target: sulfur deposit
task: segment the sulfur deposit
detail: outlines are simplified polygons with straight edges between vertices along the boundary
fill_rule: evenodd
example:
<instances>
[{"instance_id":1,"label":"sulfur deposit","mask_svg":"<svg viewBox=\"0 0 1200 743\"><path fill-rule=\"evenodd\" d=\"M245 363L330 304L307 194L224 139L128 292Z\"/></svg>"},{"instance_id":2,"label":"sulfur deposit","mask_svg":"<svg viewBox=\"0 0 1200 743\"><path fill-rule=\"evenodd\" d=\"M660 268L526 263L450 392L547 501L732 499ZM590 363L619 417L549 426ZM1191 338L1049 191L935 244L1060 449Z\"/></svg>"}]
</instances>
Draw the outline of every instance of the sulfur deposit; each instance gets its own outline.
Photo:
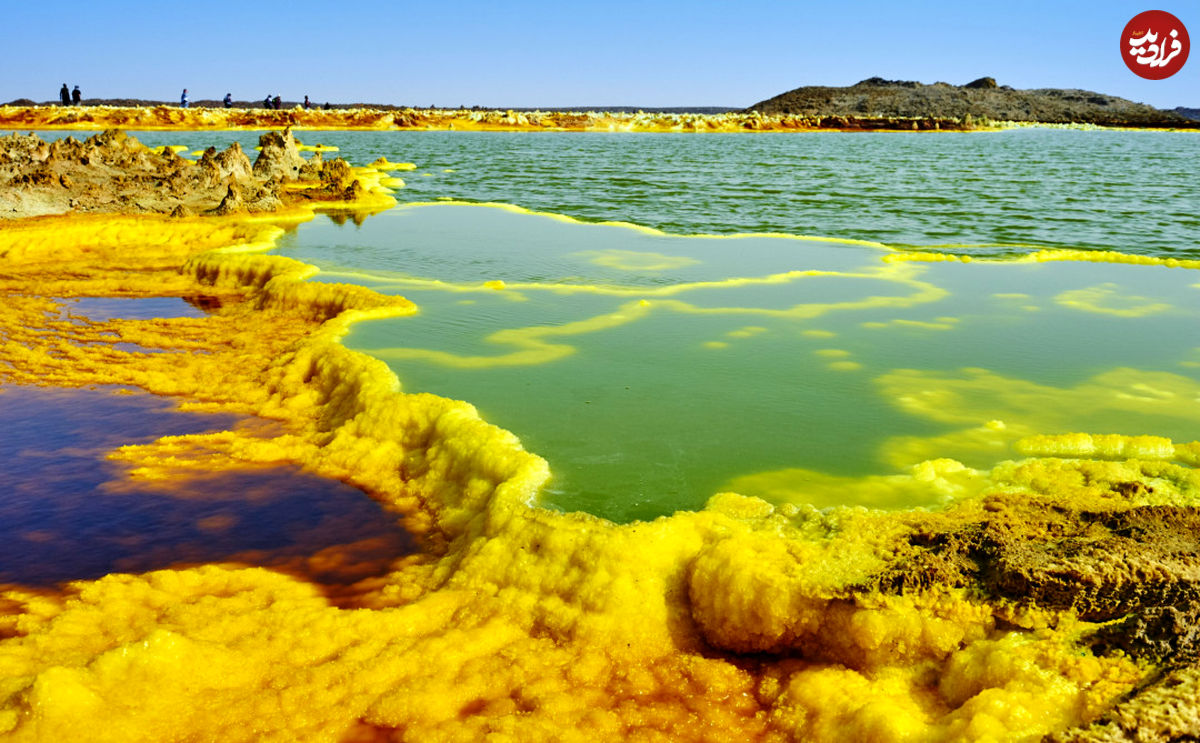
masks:
<instances>
[{"instance_id":1,"label":"sulfur deposit","mask_svg":"<svg viewBox=\"0 0 1200 743\"><path fill-rule=\"evenodd\" d=\"M92 130L115 127L140 130L205 129L233 130L292 127L296 129L337 130L571 131L712 132L843 130L848 131L907 131L966 130L995 127L990 121L982 124L963 119L891 116L886 117L766 114L754 111L713 114L690 113L535 111L454 109L384 109L358 108L307 110L297 107L291 110L178 108L165 106L141 107L92 106L77 107L0 105L0 128Z\"/></svg>"},{"instance_id":2,"label":"sulfur deposit","mask_svg":"<svg viewBox=\"0 0 1200 743\"><path fill-rule=\"evenodd\" d=\"M59 741L86 735L97 741L240 740L825 740L1109 740L1184 737L1200 730L1196 579L1200 444L1115 436L1030 436L1020 444L1026 458L979 472L947 458L924 461L889 482L893 487L946 489L959 495L945 510L896 512L780 505L731 493L717 494L703 510L623 525L532 505L550 473L547 464L464 402L405 392L383 362L343 348L340 341L357 320L415 313L412 303L345 284L305 283L317 270L285 257L263 254L291 223L312 217L312 203L286 212L214 216L72 215L6 223L0 233L0 384L123 385L178 397L187 408L231 411L274 420L276 428L169 437L113 451L133 480L179 481L199 472L284 461L357 485L403 520L425 549L335 596L290 575L231 563L73 582L51 590L6 585L0 593L0 734L12 741ZM69 320L57 311L66 296L217 296L220 306L204 318ZM358 195L383 194L360 182Z\"/></svg>"},{"instance_id":3,"label":"sulfur deposit","mask_svg":"<svg viewBox=\"0 0 1200 743\"><path fill-rule=\"evenodd\" d=\"M395 204L380 182L387 175L374 169L359 168L357 172L340 158L326 162L319 152L305 161L290 130L265 133L260 139L260 151L253 165L238 143L221 152L209 147L195 162L180 157L172 147L149 148L118 130L109 130L81 141L70 137L46 143L35 135L11 134L0 139L0 219L76 212L198 214L269 213L293 204L318 201L329 207L352 202L356 210L380 209Z\"/></svg>"}]
</instances>

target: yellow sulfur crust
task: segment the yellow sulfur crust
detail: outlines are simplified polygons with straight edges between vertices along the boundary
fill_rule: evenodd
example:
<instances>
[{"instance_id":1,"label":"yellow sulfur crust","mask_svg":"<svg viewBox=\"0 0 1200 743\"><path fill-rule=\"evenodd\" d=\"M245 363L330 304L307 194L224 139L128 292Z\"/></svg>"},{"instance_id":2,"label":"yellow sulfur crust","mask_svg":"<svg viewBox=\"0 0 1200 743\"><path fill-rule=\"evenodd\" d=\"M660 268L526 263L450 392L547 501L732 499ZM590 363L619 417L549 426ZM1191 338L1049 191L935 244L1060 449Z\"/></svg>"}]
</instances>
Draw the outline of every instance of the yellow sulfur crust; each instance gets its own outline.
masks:
<instances>
[{"instance_id":1,"label":"yellow sulfur crust","mask_svg":"<svg viewBox=\"0 0 1200 743\"><path fill-rule=\"evenodd\" d=\"M940 481L955 500L948 511L903 513L781 505L731 493L714 496L704 510L626 525L532 506L550 470L510 433L484 422L469 403L404 392L384 362L345 349L339 342L358 319L414 313L412 303L348 285L304 283L316 269L259 251L282 233L277 225L244 219L106 217L32 220L0 230L4 266L0 381L10 384L130 384L207 409L251 413L280 422L273 437L246 430L169 438L113 452L135 479L176 479L198 470L283 461L361 486L422 538L426 549L335 601L312 585L281 573L232 565L211 565L75 582L53 591L10 586L0 594L0 734L11 741L95 741L240 740L753 740L1031 740L1094 720L1153 671L1120 652L1095 654L1078 640L1092 627L1067 610L1020 607L977 587L934 583L892 592L880 576L915 554L910 535L980 523L998 508L1105 498L1104 483L1156 476L1153 502L1184 502L1197 496L1194 447L1156 441L1024 439L1034 455L1141 457L1149 461L1091 462L1088 478L1068 459L1035 459L979 473L947 459L866 486L884 490ZM70 322L52 296L221 296L223 306L205 318ZM1135 495L1105 507L1122 512L1150 502ZM115 341L162 349L162 354L118 350ZM531 353L555 347L534 337ZM820 488L864 486L822 481Z\"/></svg>"},{"instance_id":2,"label":"yellow sulfur crust","mask_svg":"<svg viewBox=\"0 0 1200 743\"><path fill-rule=\"evenodd\" d=\"M569 131L635 132L736 132L807 131L823 129L889 131L996 130L999 125L982 126L956 118L904 117L863 118L733 112L718 114L483 110L453 109L304 109L298 106L290 110L183 108L160 106L147 107L88 106L82 107L38 106L0 106L0 127L38 129L99 129L116 127L140 130L216 129L227 130L293 127L297 129L340 130Z\"/></svg>"}]
</instances>

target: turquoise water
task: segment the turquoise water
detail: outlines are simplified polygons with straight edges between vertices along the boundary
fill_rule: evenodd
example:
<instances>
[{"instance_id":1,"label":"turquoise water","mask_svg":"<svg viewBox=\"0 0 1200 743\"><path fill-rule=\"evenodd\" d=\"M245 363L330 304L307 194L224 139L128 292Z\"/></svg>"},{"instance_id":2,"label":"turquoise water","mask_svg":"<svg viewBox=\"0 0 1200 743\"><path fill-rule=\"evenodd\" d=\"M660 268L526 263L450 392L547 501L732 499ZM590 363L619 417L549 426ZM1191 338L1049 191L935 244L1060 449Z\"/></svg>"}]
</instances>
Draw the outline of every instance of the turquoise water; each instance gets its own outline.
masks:
<instances>
[{"instance_id":1,"label":"turquoise water","mask_svg":"<svg viewBox=\"0 0 1200 743\"><path fill-rule=\"evenodd\" d=\"M700 506L715 492L729 488L779 501L895 507L939 504L946 494L934 487L889 494L869 483L907 472L920 461L947 456L979 469L1016 455L1015 442L1030 434L1074 432L1152 434L1193 441L1200 418L1200 274L1191 269L1081 262L1031 263L1018 260L1041 248L1076 248L1182 258L1199 258L1200 138L1195 133L1027 130L993 133L752 135L497 133L299 133L304 143L334 145L354 164L381 158L417 164L396 196L403 202L502 202L577 220L458 204L403 206L356 223L319 218L287 235L279 250L322 267L324 281L349 281L409 297L422 308L418 317L358 325L346 343L386 359L408 389L470 400L486 419L517 433L527 448L549 459L554 476L541 502L627 521ZM255 144L256 133L139 134L146 143ZM914 247L972 255L976 262L893 262L887 255ZM588 222L627 221L672 234ZM804 241L751 233L784 233L831 238ZM739 238L685 238L694 232Z\"/></svg>"},{"instance_id":2,"label":"turquoise water","mask_svg":"<svg viewBox=\"0 0 1200 743\"><path fill-rule=\"evenodd\" d=\"M480 206L447 204L396 208L349 229L320 219L285 238L281 251L323 267L322 281L349 281L411 298L422 309L418 317L359 324L346 343L388 361L409 391L429 391L474 403L486 419L518 433L527 448L549 459L554 475L542 503L628 521L699 506L712 494L728 488L777 500L890 507L938 504L944 495L934 490L889 500L848 480L833 497L822 484L829 479L893 475L927 459L948 456L982 469L1015 455L1013 444L1023 435L1080 431L1194 438L1200 406L1197 272L1179 268L1074 262L887 263L884 248L772 237L712 239L649 234L629 227L578 223Z\"/></svg>"},{"instance_id":3,"label":"turquoise water","mask_svg":"<svg viewBox=\"0 0 1200 743\"><path fill-rule=\"evenodd\" d=\"M1012 444L1025 434L1081 431L1195 438L1197 331L1197 274L1183 269L1083 263L884 263L884 248L776 238L694 239L477 207L448 205L397 209L345 228L321 219L287 238L283 251L324 268L323 281L352 281L409 297L423 309L417 318L360 325L346 343L387 360L409 390L430 391L475 403L485 418L517 433L527 448L549 459L554 475L542 503L628 521L699 506L715 491L733 489L777 500L893 507L937 504L943 495L934 490L889 501L854 478L899 474L923 459L947 455L980 469L1015 455ZM446 134L322 137L352 160L414 161L400 199L502 202L586 220L619 220L678 234L782 232L905 245L985 244L973 256L1019 256L1040 247L1074 247L1177 256L1195 255L1198 137L1163 133L1022 131L980 135L752 136ZM1148 381L1162 401L1137 401ZM820 273L773 281L798 270ZM1004 429L979 436L993 420Z\"/></svg>"},{"instance_id":4,"label":"turquoise water","mask_svg":"<svg viewBox=\"0 0 1200 743\"><path fill-rule=\"evenodd\" d=\"M990 133L635 134L411 132L298 132L301 142L336 146L355 165L381 158L418 164L419 170L401 174L409 186L397 195L404 202L444 198L504 202L589 220L629 221L671 232L727 233L777 231L916 245L951 243L1023 244L1200 256L1196 235L1200 232L1200 135L1194 132L1087 131L1024 129ZM145 144L183 144L192 150L239 141L252 156L259 132L135 132ZM43 137L82 136L88 133L44 132Z\"/></svg>"}]
</instances>

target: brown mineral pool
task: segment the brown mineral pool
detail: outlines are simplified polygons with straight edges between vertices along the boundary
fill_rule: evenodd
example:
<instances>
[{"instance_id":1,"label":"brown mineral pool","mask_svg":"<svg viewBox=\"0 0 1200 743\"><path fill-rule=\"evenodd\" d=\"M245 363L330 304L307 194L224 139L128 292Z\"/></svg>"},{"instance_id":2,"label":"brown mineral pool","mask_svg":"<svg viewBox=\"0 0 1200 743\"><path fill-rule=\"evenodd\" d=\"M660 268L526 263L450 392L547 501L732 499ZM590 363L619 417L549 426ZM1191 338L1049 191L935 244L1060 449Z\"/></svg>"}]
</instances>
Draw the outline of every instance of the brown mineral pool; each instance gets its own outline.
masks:
<instances>
[{"instance_id":1,"label":"brown mineral pool","mask_svg":"<svg viewBox=\"0 0 1200 743\"><path fill-rule=\"evenodd\" d=\"M220 306L220 298L211 296L197 295L186 297L80 297L59 299L64 313L72 317L85 317L90 321L101 322L116 319L147 319L188 317L197 318Z\"/></svg>"},{"instance_id":2,"label":"brown mineral pool","mask_svg":"<svg viewBox=\"0 0 1200 743\"><path fill-rule=\"evenodd\" d=\"M238 416L179 412L169 400L121 388L63 389L0 386L0 415L5 431L0 441L0 532L0 582L45 585L67 580L96 578L111 572L139 572L187 563L230 562L279 568L326 584L343 584L385 571L392 559L414 551L411 537L396 523L397 519L356 488L284 466L255 467L133 486L123 465L107 460L107 453L122 445L149 442L161 436L222 430L239 424Z\"/></svg>"}]
</instances>

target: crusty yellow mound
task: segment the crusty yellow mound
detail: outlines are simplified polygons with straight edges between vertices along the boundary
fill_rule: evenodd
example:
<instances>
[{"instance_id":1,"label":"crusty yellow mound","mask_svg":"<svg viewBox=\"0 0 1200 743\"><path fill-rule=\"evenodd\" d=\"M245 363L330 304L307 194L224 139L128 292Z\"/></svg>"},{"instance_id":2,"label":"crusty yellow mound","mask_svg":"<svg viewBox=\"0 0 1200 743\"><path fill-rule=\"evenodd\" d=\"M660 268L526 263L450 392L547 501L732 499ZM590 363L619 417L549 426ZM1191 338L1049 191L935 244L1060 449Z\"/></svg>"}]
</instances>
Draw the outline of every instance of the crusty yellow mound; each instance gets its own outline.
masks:
<instances>
[{"instance_id":1,"label":"crusty yellow mound","mask_svg":"<svg viewBox=\"0 0 1200 743\"><path fill-rule=\"evenodd\" d=\"M181 108L169 106L137 107L85 106L0 106L0 128L21 129L94 129L121 128L135 130L223 130L284 128L326 130L574 131L711 132L845 130L900 130L977 129L975 124L957 119L897 117L853 118L731 112L722 114L585 112L446 109L304 109L298 106L290 110Z\"/></svg>"},{"instance_id":2,"label":"crusty yellow mound","mask_svg":"<svg viewBox=\"0 0 1200 743\"><path fill-rule=\"evenodd\" d=\"M415 312L408 301L338 284L304 283L316 269L260 251L281 233L274 224L248 219L108 217L29 220L1 230L0 381L9 384L128 384L186 400L189 407L250 413L279 421L278 429L173 437L112 452L136 480L185 478L192 472L284 461L358 485L400 515L426 548L334 600L313 585L268 570L216 565L79 581L52 591L11 586L0 592L0 733L12 741L463 740L1030 740L1091 724L1165 668L1188 682L1190 670L1141 646L1105 640L1105 628L1165 602L1111 578L1105 558L1127 533L1121 519L1149 518L1163 508L1192 509L1200 492L1196 447L1096 438L1029 440L1032 459L977 473L948 460L931 461L893 479L896 488L972 481L956 504L937 514L779 506L729 493L716 495L705 510L624 525L534 505L550 469L510 433L482 421L471 404L405 392L385 364L339 344L355 320ZM81 321L61 318L57 296L220 296L221 308L200 319ZM1172 711L1158 729L1190 724L1197 708L1160 685L1132 702ZM1142 562L1164 585L1184 586L1193 564L1163 547ZM1071 560L1081 592L1057 589L1055 565ZM1126 703L1111 723L1152 718ZM1055 552L1068 539L1082 540L1070 554ZM162 352L115 349L122 341Z\"/></svg>"}]
</instances>

